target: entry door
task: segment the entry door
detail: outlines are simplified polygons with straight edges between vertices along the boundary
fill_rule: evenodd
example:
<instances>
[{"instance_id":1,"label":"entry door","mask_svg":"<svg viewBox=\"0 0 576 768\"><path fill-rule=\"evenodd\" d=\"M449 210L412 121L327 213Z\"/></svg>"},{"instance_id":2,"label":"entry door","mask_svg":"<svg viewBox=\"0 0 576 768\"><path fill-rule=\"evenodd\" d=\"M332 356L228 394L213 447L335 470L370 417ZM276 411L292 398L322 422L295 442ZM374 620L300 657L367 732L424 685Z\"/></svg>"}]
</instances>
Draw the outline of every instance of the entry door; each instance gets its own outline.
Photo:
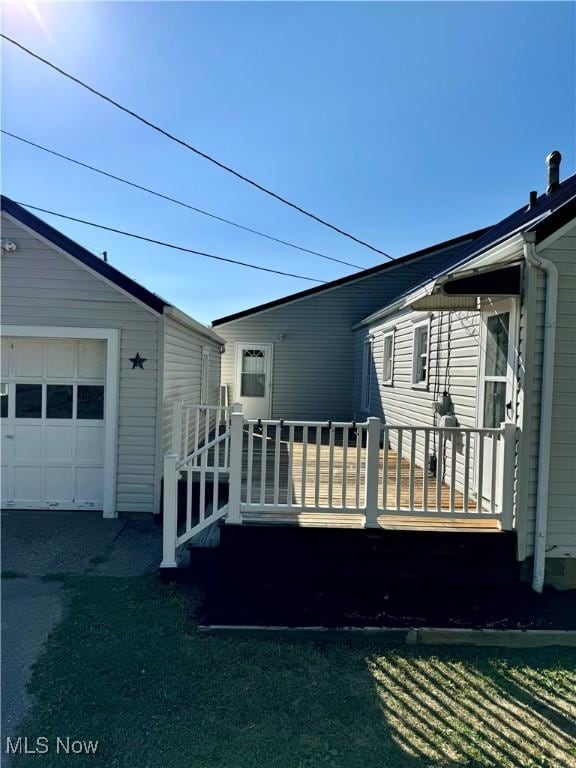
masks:
<instances>
[{"instance_id":1,"label":"entry door","mask_svg":"<svg viewBox=\"0 0 576 768\"><path fill-rule=\"evenodd\" d=\"M484 428L499 428L504 421L515 419L515 379L517 348L517 313L515 300L509 299L492 303L481 312L480 343L480 367L478 409L478 426ZM490 508L492 499L492 484L493 440L485 437L483 467L481 483L483 503L484 508ZM502 482L502 440L497 442L497 467L495 488L496 508L501 498ZM479 468L479 451L476 450L476 472L478 478Z\"/></svg>"},{"instance_id":2,"label":"entry door","mask_svg":"<svg viewBox=\"0 0 576 768\"><path fill-rule=\"evenodd\" d=\"M2 505L9 508L28 509L42 509L54 507L63 509L102 508L104 483L104 410L106 363L106 342L94 340L6 339L2 340L2 386L0 400L0 411L2 467Z\"/></svg>"},{"instance_id":3,"label":"entry door","mask_svg":"<svg viewBox=\"0 0 576 768\"><path fill-rule=\"evenodd\" d=\"M273 344L238 344L236 350L236 384L235 388L236 398L242 405L244 413L247 418L270 418L271 408L272 351Z\"/></svg>"}]
</instances>

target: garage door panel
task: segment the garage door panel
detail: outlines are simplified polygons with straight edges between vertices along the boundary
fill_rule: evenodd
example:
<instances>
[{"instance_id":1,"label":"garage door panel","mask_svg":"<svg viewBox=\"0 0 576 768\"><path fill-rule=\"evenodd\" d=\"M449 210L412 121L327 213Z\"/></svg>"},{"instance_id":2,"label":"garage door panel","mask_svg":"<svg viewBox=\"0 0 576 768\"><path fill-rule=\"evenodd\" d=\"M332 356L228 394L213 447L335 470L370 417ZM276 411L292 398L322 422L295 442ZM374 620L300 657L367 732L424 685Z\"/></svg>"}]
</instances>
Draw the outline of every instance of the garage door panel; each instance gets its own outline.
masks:
<instances>
[{"instance_id":1,"label":"garage door panel","mask_svg":"<svg viewBox=\"0 0 576 768\"><path fill-rule=\"evenodd\" d=\"M76 430L76 456L79 461L102 461L104 454L104 431L101 426L96 427L88 426L78 426Z\"/></svg>"},{"instance_id":2,"label":"garage door panel","mask_svg":"<svg viewBox=\"0 0 576 768\"><path fill-rule=\"evenodd\" d=\"M80 342L78 345L78 378L89 379L104 379L106 370L106 348L104 344L100 342Z\"/></svg>"},{"instance_id":3,"label":"garage door panel","mask_svg":"<svg viewBox=\"0 0 576 768\"><path fill-rule=\"evenodd\" d=\"M67 502L71 503L74 499L74 469L70 466L63 466L57 467L48 465L45 469L45 493L47 501Z\"/></svg>"},{"instance_id":4,"label":"garage door panel","mask_svg":"<svg viewBox=\"0 0 576 768\"><path fill-rule=\"evenodd\" d=\"M46 377L69 378L74 377L75 369L75 358L76 344L73 342L68 343L64 342L47 342L46 347Z\"/></svg>"},{"instance_id":5,"label":"garage door panel","mask_svg":"<svg viewBox=\"0 0 576 768\"><path fill-rule=\"evenodd\" d=\"M48 462L55 461L71 461L74 455L73 448L73 443L74 435L72 426L66 426L48 425L45 429L45 435L46 457Z\"/></svg>"},{"instance_id":6,"label":"garage door panel","mask_svg":"<svg viewBox=\"0 0 576 768\"><path fill-rule=\"evenodd\" d=\"M25 504L36 503L41 504L44 500L42 474L42 464L32 465L14 467L14 498Z\"/></svg>"},{"instance_id":7,"label":"garage door panel","mask_svg":"<svg viewBox=\"0 0 576 768\"><path fill-rule=\"evenodd\" d=\"M19 341L14 344L13 354L14 358L14 373L16 377L36 377L41 378L43 375L43 343L31 341Z\"/></svg>"},{"instance_id":8,"label":"garage door panel","mask_svg":"<svg viewBox=\"0 0 576 768\"><path fill-rule=\"evenodd\" d=\"M36 462L41 461L43 456L42 435L43 429L41 425L26 425L16 423L14 429L14 457L16 461Z\"/></svg>"},{"instance_id":9,"label":"garage door panel","mask_svg":"<svg viewBox=\"0 0 576 768\"><path fill-rule=\"evenodd\" d=\"M101 503L103 496L103 471L101 468L89 467L76 467L76 502L86 502Z\"/></svg>"}]
</instances>

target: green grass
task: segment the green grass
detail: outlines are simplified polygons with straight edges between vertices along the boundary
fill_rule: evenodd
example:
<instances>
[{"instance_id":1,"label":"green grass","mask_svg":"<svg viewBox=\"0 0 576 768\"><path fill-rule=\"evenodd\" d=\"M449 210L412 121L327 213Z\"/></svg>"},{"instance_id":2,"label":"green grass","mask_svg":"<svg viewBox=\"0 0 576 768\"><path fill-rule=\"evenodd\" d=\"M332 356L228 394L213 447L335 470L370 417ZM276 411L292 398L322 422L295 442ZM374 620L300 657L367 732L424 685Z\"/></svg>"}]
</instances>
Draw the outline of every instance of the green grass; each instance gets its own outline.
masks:
<instances>
[{"instance_id":1,"label":"green grass","mask_svg":"<svg viewBox=\"0 0 576 768\"><path fill-rule=\"evenodd\" d=\"M431 766L512 766L558 768L576 766L576 701L576 663L571 649L526 650L394 648L372 639L311 640L209 636L197 632L192 621L193 597L152 577L125 579L83 577L69 579L70 603L65 619L50 637L46 651L35 669L31 686L38 698L20 732L32 739L40 735L100 740L96 756L74 757L54 754L15 758L15 766L68 765L138 768L424 768Z\"/></svg>"}]
</instances>

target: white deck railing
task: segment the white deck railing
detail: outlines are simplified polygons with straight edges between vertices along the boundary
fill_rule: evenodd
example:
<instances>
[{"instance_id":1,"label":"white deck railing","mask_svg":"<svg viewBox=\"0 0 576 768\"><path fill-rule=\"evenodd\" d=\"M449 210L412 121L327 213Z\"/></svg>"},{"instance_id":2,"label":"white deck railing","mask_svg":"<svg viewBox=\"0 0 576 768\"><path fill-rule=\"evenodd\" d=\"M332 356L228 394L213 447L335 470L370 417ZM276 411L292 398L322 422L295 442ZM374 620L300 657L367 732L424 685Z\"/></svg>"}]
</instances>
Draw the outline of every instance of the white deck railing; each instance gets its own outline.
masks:
<instances>
[{"instance_id":1,"label":"white deck railing","mask_svg":"<svg viewBox=\"0 0 576 768\"><path fill-rule=\"evenodd\" d=\"M216 520L226 516L226 523L241 524L243 519L282 520L281 513L328 519L329 514L361 515L365 527L380 527L382 517L394 516L453 519L470 518L496 518L504 530L512 529L516 442L516 425L506 422L496 429L419 427L383 425L377 417L361 423L245 419L239 405L231 408L181 405L173 417L182 421L181 433L176 429L175 444L181 447L164 457L164 567L174 567L176 549ZM178 518L178 477L182 472L186 479L186 501L181 503L180 528Z\"/></svg>"}]
</instances>

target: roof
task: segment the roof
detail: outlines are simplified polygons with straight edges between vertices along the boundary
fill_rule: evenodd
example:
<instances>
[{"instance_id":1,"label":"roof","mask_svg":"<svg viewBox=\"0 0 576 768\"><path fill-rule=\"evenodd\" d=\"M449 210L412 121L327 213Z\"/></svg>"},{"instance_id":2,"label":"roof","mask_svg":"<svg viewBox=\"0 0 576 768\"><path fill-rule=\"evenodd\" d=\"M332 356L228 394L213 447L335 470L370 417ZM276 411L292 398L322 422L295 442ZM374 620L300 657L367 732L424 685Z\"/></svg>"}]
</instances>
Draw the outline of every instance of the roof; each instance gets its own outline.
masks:
<instances>
[{"instance_id":1,"label":"roof","mask_svg":"<svg viewBox=\"0 0 576 768\"><path fill-rule=\"evenodd\" d=\"M247 309L230 315L219 318L213 321L211 325L216 326L247 317L251 315L321 293L368 277L385 271L394 267L400 266L444 249L479 238L488 229L482 228L403 256L374 266L356 273L292 294ZM414 280L418 280L417 273Z\"/></svg>"},{"instance_id":2,"label":"roof","mask_svg":"<svg viewBox=\"0 0 576 768\"><path fill-rule=\"evenodd\" d=\"M9 198L1 194L0 199L0 206L1 210L57 247L84 265L141 302L159 314L165 314L166 310L177 310L177 313L170 311L169 314L184 324L189 326L220 343L225 343L215 332L187 315L119 270L103 260Z\"/></svg>"},{"instance_id":3,"label":"roof","mask_svg":"<svg viewBox=\"0 0 576 768\"><path fill-rule=\"evenodd\" d=\"M541 242L576 217L576 173L563 181L556 190L549 194L545 193L539 196L533 205L525 205L486 230L477 238L467 243L458 251L457 258L438 266L423 282L416 284L376 312L365 318L356 327L369 324L385 314L434 280L462 266L486 252L524 231L536 231L536 243Z\"/></svg>"}]
</instances>

